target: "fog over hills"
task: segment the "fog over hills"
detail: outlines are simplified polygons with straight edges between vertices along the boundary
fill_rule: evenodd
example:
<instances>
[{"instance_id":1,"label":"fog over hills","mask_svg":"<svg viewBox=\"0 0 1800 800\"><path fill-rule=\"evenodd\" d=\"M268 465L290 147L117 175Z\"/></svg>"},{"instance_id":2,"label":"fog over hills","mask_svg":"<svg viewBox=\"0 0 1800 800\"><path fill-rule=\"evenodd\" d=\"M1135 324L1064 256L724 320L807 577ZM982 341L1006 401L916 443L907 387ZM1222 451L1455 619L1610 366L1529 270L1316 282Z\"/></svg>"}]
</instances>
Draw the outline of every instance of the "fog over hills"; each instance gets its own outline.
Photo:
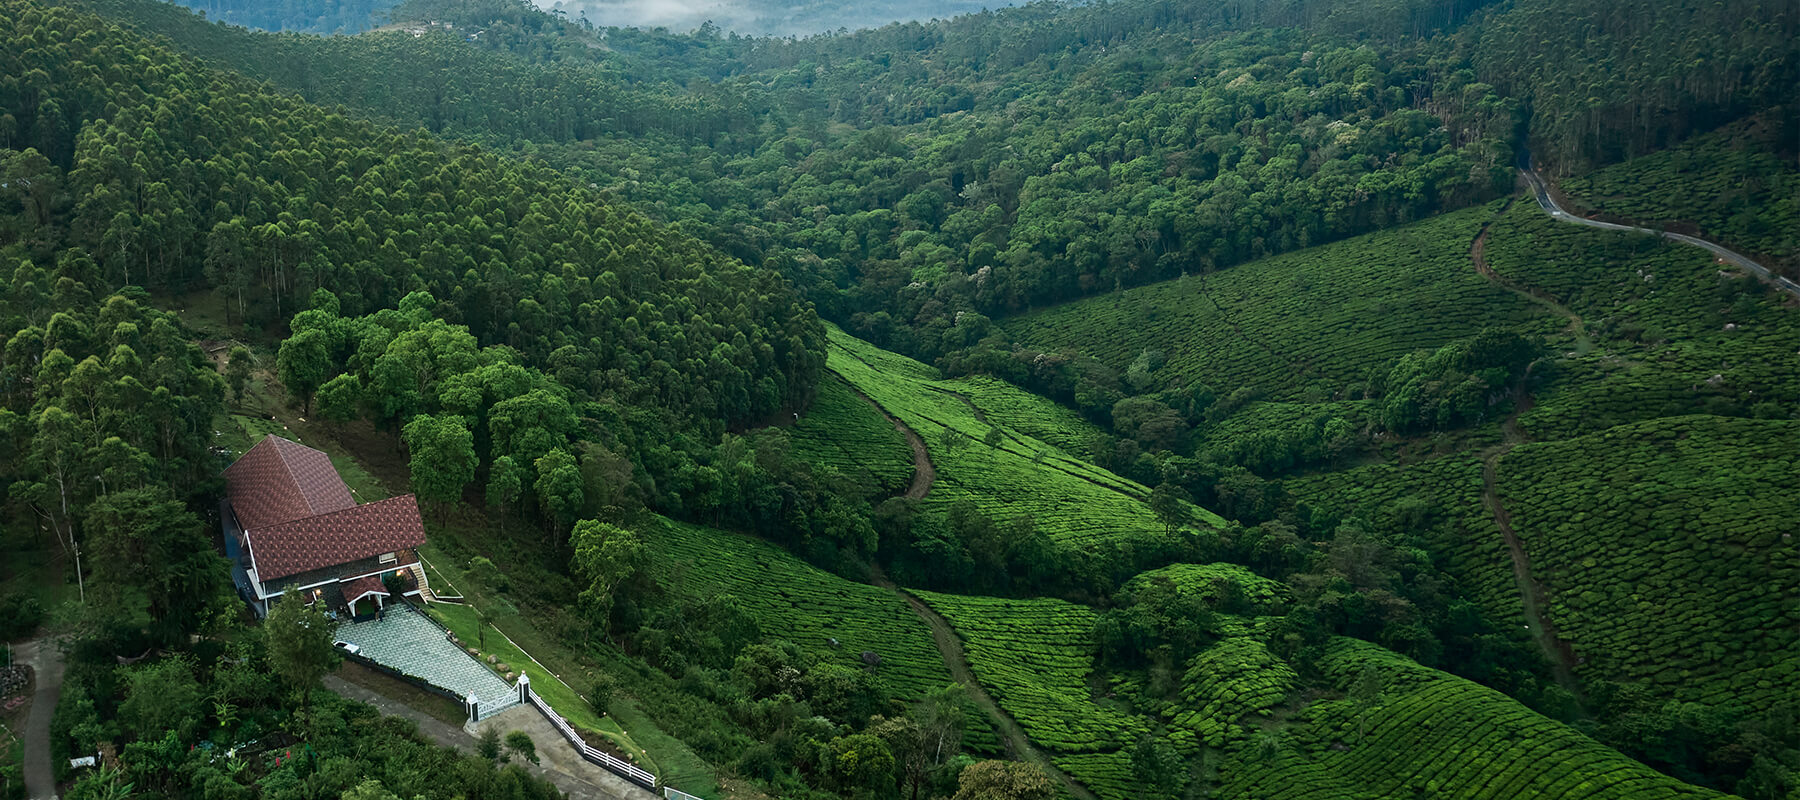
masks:
<instances>
[{"instance_id":1,"label":"fog over hills","mask_svg":"<svg viewBox=\"0 0 1800 800\"><path fill-rule=\"evenodd\" d=\"M677 32L691 31L710 21L721 30L747 35L807 35L845 29L875 28L896 21L944 18L1017 4L1006 0L925 0L916 3L899 0L876 0L867 3L854 0L590 0L574 2L535 0L536 5L547 10L561 9L571 17L584 17L598 26L665 28Z\"/></svg>"}]
</instances>

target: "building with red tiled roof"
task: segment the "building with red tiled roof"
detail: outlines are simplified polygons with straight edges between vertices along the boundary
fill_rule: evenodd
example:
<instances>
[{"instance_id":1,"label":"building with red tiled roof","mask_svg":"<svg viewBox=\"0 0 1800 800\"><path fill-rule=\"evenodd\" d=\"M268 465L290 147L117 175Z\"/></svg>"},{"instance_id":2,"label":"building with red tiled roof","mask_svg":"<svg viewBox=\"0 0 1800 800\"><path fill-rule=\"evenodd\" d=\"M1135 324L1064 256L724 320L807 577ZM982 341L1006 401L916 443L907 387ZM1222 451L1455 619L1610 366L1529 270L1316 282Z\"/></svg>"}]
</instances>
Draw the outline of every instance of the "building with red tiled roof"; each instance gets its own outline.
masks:
<instances>
[{"instance_id":1,"label":"building with red tiled roof","mask_svg":"<svg viewBox=\"0 0 1800 800\"><path fill-rule=\"evenodd\" d=\"M359 505L324 452L272 435L264 438L224 471L228 491L221 508L227 548L240 592L263 615L279 595L296 591L310 603L324 601L330 608L348 613L372 613L389 598L388 584L397 580L405 595L429 598L429 588L415 550L426 540L415 497L410 494Z\"/></svg>"}]
</instances>

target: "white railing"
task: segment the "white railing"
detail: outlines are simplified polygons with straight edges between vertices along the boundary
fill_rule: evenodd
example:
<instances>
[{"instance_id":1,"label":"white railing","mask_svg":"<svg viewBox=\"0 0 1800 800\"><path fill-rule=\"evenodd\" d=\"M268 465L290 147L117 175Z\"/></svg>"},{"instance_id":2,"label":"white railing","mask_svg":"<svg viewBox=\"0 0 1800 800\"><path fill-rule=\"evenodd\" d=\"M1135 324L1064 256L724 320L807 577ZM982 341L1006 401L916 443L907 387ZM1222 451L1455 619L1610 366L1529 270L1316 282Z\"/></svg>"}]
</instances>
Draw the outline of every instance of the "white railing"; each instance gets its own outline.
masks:
<instances>
[{"instance_id":1,"label":"white railing","mask_svg":"<svg viewBox=\"0 0 1800 800\"><path fill-rule=\"evenodd\" d=\"M697 796L686 793L668 786L664 786L662 791L664 796L667 800L705 800Z\"/></svg>"},{"instance_id":2,"label":"white railing","mask_svg":"<svg viewBox=\"0 0 1800 800\"><path fill-rule=\"evenodd\" d=\"M654 790L658 784L655 775L631 763L588 745L565 719L540 698L526 683L522 692L532 705L540 711L586 759L647 789Z\"/></svg>"}]
</instances>

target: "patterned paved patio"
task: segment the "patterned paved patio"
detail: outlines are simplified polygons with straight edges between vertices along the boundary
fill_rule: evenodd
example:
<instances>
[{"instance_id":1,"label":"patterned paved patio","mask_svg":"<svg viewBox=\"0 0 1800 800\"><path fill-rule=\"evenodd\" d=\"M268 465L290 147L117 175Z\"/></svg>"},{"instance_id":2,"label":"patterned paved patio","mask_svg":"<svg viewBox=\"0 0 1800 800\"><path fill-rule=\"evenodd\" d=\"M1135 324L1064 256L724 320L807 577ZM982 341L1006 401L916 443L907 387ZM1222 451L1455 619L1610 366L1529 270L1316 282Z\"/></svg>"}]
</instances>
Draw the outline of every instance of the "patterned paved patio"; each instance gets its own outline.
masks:
<instances>
[{"instance_id":1,"label":"patterned paved patio","mask_svg":"<svg viewBox=\"0 0 1800 800\"><path fill-rule=\"evenodd\" d=\"M383 619L341 624L336 633L337 639L355 644L361 648L360 655L382 665L421 679L464 697L473 694L479 699L484 710L517 701L517 691L497 675L446 639L444 631L418 612L405 605L390 605Z\"/></svg>"}]
</instances>

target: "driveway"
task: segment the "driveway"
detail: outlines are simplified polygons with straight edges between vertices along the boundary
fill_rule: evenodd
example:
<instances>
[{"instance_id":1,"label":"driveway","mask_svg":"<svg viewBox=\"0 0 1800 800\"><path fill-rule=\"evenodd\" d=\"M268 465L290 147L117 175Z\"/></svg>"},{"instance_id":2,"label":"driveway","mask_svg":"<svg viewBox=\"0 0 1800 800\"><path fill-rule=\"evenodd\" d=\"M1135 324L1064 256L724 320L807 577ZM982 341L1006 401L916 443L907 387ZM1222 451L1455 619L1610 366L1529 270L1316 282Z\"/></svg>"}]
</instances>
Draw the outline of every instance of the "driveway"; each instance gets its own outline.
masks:
<instances>
[{"instance_id":1,"label":"driveway","mask_svg":"<svg viewBox=\"0 0 1800 800\"><path fill-rule=\"evenodd\" d=\"M50 723L59 698L63 672L62 653L54 640L35 640L14 645L14 653L17 660L32 667L36 683L35 693L26 724L24 748L24 775L27 797L33 800L53 800L57 797L50 750Z\"/></svg>"},{"instance_id":2,"label":"driveway","mask_svg":"<svg viewBox=\"0 0 1800 800\"><path fill-rule=\"evenodd\" d=\"M485 710L518 701L516 690L488 668L447 639L444 631L421 613L403 605L390 606L382 620L341 624L336 633L337 639L358 645L362 657L447 690L461 697L475 696Z\"/></svg>"}]
</instances>

